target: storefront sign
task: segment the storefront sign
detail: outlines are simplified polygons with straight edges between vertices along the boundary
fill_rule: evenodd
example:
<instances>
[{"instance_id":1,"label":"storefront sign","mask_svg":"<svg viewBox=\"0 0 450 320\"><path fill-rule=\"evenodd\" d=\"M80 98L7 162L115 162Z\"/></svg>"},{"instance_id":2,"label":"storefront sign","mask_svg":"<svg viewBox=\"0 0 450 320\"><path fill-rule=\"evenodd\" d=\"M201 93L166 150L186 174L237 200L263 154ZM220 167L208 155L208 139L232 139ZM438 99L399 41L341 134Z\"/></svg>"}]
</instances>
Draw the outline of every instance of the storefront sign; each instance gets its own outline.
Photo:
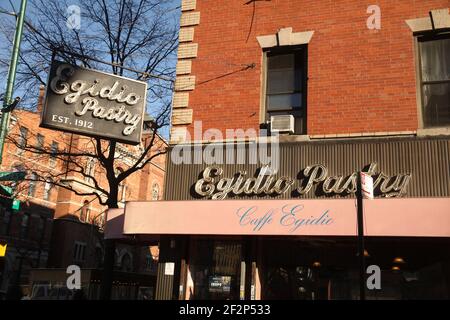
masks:
<instances>
[{"instance_id":1,"label":"storefront sign","mask_svg":"<svg viewBox=\"0 0 450 320\"><path fill-rule=\"evenodd\" d=\"M156 201L147 203L133 202L127 203L124 227L124 235L130 231L140 233L136 228L142 228L142 233L159 234L185 233L192 234L230 234L253 235L319 235L326 234L343 235L356 229L356 214L355 201L351 199L339 200L335 199L321 201L305 200L233 200L221 201L218 207L216 201ZM143 210L139 218L138 208L144 208L144 206L150 206L149 210ZM152 226L146 224L147 219L153 222Z\"/></svg>"},{"instance_id":2,"label":"storefront sign","mask_svg":"<svg viewBox=\"0 0 450 320\"><path fill-rule=\"evenodd\" d=\"M279 199L277 200L235 200L201 201L165 201L127 202L124 215L110 215L108 211L105 233L107 239L117 238L117 234L134 235L184 234L195 235L271 235L339 236L353 236L357 235L356 203L355 199L293 199L287 200ZM365 236L450 237L450 198L378 198L364 204ZM120 225L115 220L125 222Z\"/></svg>"},{"instance_id":3,"label":"storefront sign","mask_svg":"<svg viewBox=\"0 0 450 320\"><path fill-rule=\"evenodd\" d=\"M295 187L296 179L286 176L276 177L274 174L268 173L267 167L262 167L256 175L252 177L247 177L247 171L239 171L232 177L223 177L223 170L219 167L207 167L202 174L202 178L197 181L194 188L197 194L204 197L221 200L232 194L235 195L279 195L295 188L299 195L305 194L311 191L313 185L320 184L324 194L342 194L355 193L357 186L357 171L348 176L329 176L327 167L321 164L317 164L306 167L302 172L304 179ZM389 176L381 172L377 174L377 163L372 163L366 174L370 176L376 175L377 177L373 185L375 189L377 186L382 196L389 197L399 196L404 194L411 178L411 174L401 174L394 176Z\"/></svg>"},{"instance_id":4,"label":"storefront sign","mask_svg":"<svg viewBox=\"0 0 450 320\"><path fill-rule=\"evenodd\" d=\"M147 85L146 83L94 70L86 69L57 61L53 61L51 68L47 85L46 97L41 120L41 126L47 128L118 141L131 144L136 144L140 143L146 99Z\"/></svg>"}]
</instances>

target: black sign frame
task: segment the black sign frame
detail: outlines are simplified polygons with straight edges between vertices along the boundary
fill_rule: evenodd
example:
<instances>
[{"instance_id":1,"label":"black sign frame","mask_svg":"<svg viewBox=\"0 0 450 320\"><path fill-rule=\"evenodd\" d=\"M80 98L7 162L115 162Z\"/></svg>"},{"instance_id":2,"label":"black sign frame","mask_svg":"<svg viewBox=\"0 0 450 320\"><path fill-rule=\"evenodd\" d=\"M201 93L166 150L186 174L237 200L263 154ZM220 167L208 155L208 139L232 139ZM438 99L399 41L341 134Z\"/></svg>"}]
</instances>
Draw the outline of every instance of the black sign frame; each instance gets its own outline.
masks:
<instances>
[{"instance_id":1,"label":"black sign frame","mask_svg":"<svg viewBox=\"0 0 450 320\"><path fill-rule=\"evenodd\" d=\"M147 94L147 83L93 69L88 69L53 59L48 77L44 102L41 114L40 127L96 138L115 141L136 146L141 142ZM128 135L124 133L131 131Z\"/></svg>"}]
</instances>

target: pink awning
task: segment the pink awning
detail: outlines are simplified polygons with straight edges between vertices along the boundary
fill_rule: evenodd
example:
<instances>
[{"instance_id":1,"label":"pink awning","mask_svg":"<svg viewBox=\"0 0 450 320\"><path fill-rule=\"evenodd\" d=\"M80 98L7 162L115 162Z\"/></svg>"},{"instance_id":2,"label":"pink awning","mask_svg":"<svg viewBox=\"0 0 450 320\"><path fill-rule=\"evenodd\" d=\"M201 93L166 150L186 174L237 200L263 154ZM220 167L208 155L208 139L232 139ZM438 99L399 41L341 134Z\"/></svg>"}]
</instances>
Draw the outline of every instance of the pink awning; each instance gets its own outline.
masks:
<instances>
[{"instance_id":1,"label":"pink awning","mask_svg":"<svg viewBox=\"0 0 450 320\"><path fill-rule=\"evenodd\" d=\"M146 235L172 234L211 235L252 235L353 236L357 235L356 199L300 199L278 200L171 201L127 202L125 210L120 212L116 209L107 217L106 238L114 238L137 234ZM395 198L387 199L364 200L365 236L405 236L450 237L450 198Z\"/></svg>"},{"instance_id":2,"label":"pink awning","mask_svg":"<svg viewBox=\"0 0 450 320\"><path fill-rule=\"evenodd\" d=\"M106 221L104 229L104 239L122 239L128 237L123 234L124 218L125 218L124 213L124 209L117 208L119 209L108 209L106 217Z\"/></svg>"}]
</instances>

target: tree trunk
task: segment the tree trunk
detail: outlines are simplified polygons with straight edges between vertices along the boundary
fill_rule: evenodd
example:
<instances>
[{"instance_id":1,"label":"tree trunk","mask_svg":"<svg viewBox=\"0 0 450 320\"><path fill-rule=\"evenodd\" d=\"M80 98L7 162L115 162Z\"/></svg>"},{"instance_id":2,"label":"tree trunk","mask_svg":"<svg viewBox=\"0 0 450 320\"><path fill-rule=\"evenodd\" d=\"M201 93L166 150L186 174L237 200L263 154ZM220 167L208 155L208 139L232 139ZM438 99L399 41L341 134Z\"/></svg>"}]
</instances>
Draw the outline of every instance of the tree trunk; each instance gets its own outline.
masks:
<instances>
[{"instance_id":1,"label":"tree trunk","mask_svg":"<svg viewBox=\"0 0 450 320\"><path fill-rule=\"evenodd\" d=\"M100 298L103 300L110 300L111 298L113 278L115 259L115 255L116 241L113 239L104 239L104 246L105 250L104 255L103 270L100 291ZM118 208L117 201L116 199L115 204L113 203L108 204L108 208ZM117 195L117 191L115 194Z\"/></svg>"},{"instance_id":2,"label":"tree trunk","mask_svg":"<svg viewBox=\"0 0 450 320\"><path fill-rule=\"evenodd\" d=\"M111 239L105 239L104 242L105 253L104 257L103 270L100 291L100 298L103 300L111 300L112 287L115 257L115 240Z\"/></svg>"},{"instance_id":3,"label":"tree trunk","mask_svg":"<svg viewBox=\"0 0 450 320\"><path fill-rule=\"evenodd\" d=\"M105 250L104 257L102 278L101 282L100 291L100 299L105 300L111 300L112 286L114 278L115 251L116 247L116 241L113 239L104 239L104 246ZM108 202L108 208L118 208L118 185L114 179L108 179L109 181L110 190ZM114 170L113 166L111 166L110 170Z\"/></svg>"}]
</instances>

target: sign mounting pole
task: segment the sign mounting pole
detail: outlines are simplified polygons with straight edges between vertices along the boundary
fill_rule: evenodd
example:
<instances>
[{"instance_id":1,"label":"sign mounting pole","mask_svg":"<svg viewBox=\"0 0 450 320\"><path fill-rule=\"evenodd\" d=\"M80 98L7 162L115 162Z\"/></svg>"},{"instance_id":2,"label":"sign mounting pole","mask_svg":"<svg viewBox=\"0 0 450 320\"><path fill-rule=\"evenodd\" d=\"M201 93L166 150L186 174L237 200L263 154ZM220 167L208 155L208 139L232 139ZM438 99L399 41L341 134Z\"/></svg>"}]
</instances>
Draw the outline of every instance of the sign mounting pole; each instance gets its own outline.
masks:
<instances>
[{"instance_id":1,"label":"sign mounting pole","mask_svg":"<svg viewBox=\"0 0 450 320\"><path fill-rule=\"evenodd\" d=\"M8 76L6 90L4 97L2 113L1 121L0 136L0 164L2 163L4 143L8 128L10 114L7 110L12 102L12 97L14 85L16 74L17 64L19 55L20 45L22 37L24 20L27 2L27 0L21 0L20 12L18 16L16 24L16 28L11 59L8 72Z\"/></svg>"},{"instance_id":2,"label":"sign mounting pole","mask_svg":"<svg viewBox=\"0 0 450 320\"><path fill-rule=\"evenodd\" d=\"M365 254L364 231L363 199L365 197L372 200L374 196L373 179L371 176L366 173L362 172L358 172L357 177L357 213L358 235L358 247L359 269L360 300L366 300L366 294L365 287L366 289L365 270Z\"/></svg>"}]
</instances>

